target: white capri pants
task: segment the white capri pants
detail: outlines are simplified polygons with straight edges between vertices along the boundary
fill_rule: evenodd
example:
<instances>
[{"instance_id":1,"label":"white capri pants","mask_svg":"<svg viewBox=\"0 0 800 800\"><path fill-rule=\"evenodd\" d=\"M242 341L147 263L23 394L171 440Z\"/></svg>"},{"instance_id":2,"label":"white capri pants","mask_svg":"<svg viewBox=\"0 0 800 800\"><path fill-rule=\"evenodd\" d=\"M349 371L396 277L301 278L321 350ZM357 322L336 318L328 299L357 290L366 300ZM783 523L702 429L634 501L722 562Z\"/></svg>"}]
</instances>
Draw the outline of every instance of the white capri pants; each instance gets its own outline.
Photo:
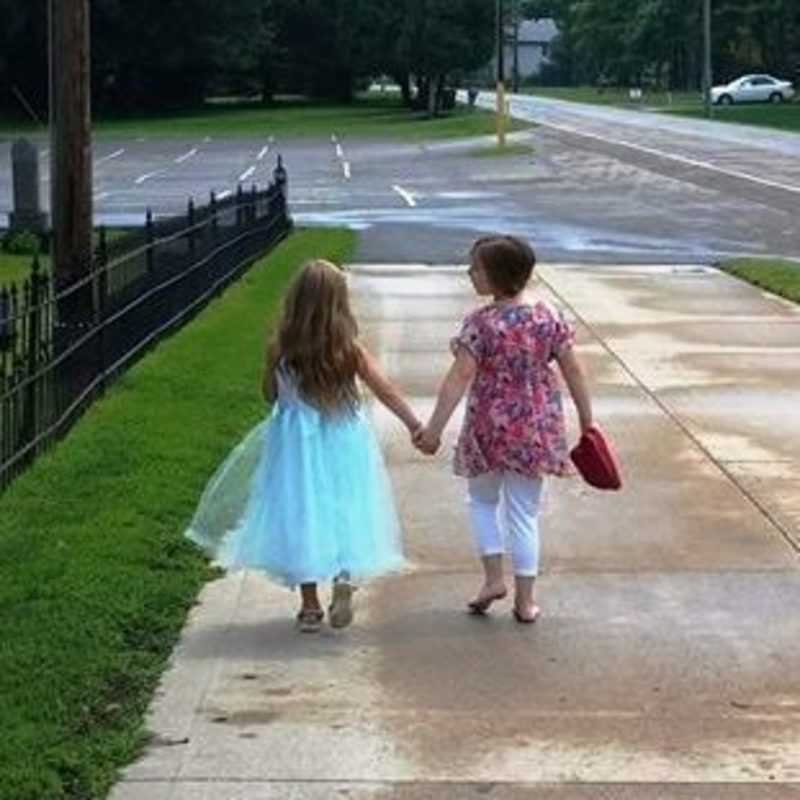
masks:
<instances>
[{"instance_id":1,"label":"white capri pants","mask_svg":"<svg viewBox=\"0 0 800 800\"><path fill-rule=\"evenodd\" d=\"M538 516L544 480L526 477L512 471L504 471L484 474L468 480L468 499L471 522L478 550L482 557L505 554L506 540L510 540L513 567L515 575L521 577L534 577L538 575L540 548L538 524Z\"/></svg>"}]
</instances>

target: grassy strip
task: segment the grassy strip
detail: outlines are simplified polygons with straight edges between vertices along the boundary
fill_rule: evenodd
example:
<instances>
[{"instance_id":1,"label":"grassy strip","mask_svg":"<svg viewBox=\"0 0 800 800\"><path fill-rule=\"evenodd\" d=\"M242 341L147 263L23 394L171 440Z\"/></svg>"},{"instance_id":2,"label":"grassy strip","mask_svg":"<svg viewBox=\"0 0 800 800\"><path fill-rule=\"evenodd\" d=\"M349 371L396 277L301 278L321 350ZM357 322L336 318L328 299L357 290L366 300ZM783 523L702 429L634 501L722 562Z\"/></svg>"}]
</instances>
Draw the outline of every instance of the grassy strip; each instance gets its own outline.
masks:
<instances>
[{"instance_id":1,"label":"grassy strip","mask_svg":"<svg viewBox=\"0 0 800 800\"><path fill-rule=\"evenodd\" d=\"M610 87L601 91L591 86L580 87L536 87L523 90L527 94L548 98L595 105L616 106L628 109L654 108L665 109L672 107L679 108L701 108L700 92L684 92L646 91L641 101L630 100L629 90L617 87Z\"/></svg>"},{"instance_id":2,"label":"grassy strip","mask_svg":"<svg viewBox=\"0 0 800 800\"><path fill-rule=\"evenodd\" d=\"M12 283L22 283L30 274L33 257L28 255L13 255L0 251L0 286Z\"/></svg>"},{"instance_id":3,"label":"grassy strip","mask_svg":"<svg viewBox=\"0 0 800 800\"><path fill-rule=\"evenodd\" d=\"M524 144L507 144L503 147L493 145L485 147L476 148L468 152L469 156L477 158L491 158L519 156L529 156L533 155L535 151L532 146Z\"/></svg>"},{"instance_id":4,"label":"grassy strip","mask_svg":"<svg viewBox=\"0 0 800 800\"><path fill-rule=\"evenodd\" d=\"M95 133L113 137L156 136L160 137L243 136L265 139L269 134L277 137L330 136L333 132L339 135L384 137L417 141L456 138L490 134L495 130L493 114L477 110L472 111L460 106L450 114L432 119L409 110L396 98L365 97L347 105L322 105L305 101L285 102L269 109L257 104L206 104L200 108L156 116L101 118L95 124ZM9 134L9 125L0 121L0 128ZM15 132L21 132L27 125L18 123Z\"/></svg>"},{"instance_id":5,"label":"grassy strip","mask_svg":"<svg viewBox=\"0 0 800 800\"><path fill-rule=\"evenodd\" d=\"M793 132L800 132L800 103L795 102L778 105L758 104L723 106L714 106L714 121L751 125ZM676 109L674 113L695 118L704 118L706 113L700 108L694 109Z\"/></svg>"},{"instance_id":6,"label":"grassy strip","mask_svg":"<svg viewBox=\"0 0 800 800\"><path fill-rule=\"evenodd\" d=\"M722 263L721 267L731 274L768 291L800 304L800 263L777 259L755 259L733 259Z\"/></svg>"},{"instance_id":7,"label":"grassy strip","mask_svg":"<svg viewBox=\"0 0 800 800\"><path fill-rule=\"evenodd\" d=\"M339 230L319 230L296 233L189 326L164 343L114 385L60 445L34 465L0 500L0 649L0 799L5 800L83 799L104 797L120 767L135 758L144 742L141 719L198 590L211 574L202 558L181 536L205 482L230 447L264 412L258 393L266 321L273 317L282 289L300 262L314 255L345 261L354 250L354 234Z\"/></svg>"}]
</instances>

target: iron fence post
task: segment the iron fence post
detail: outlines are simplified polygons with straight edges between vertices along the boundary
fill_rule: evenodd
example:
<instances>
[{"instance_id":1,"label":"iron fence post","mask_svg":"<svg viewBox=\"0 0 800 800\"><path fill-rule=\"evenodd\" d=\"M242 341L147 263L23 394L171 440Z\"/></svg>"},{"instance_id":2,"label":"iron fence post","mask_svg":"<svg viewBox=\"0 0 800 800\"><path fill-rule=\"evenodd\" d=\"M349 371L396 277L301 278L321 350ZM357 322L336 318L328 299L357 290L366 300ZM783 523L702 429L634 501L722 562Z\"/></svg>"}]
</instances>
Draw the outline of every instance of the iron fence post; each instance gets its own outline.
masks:
<instances>
[{"instance_id":1,"label":"iron fence post","mask_svg":"<svg viewBox=\"0 0 800 800\"><path fill-rule=\"evenodd\" d=\"M210 215L212 236L215 240L218 229L217 204L216 192L212 191L211 190L210 197Z\"/></svg>"},{"instance_id":2,"label":"iron fence post","mask_svg":"<svg viewBox=\"0 0 800 800\"><path fill-rule=\"evenodd\" d=\"M244 195L242 187L240 183L237 188L236 199L236 224L237 228L241 228L243 224L243 209Z\"/></svg>"},{"instance_id":3,"label":"iron fence post","mask_svg":"<svg viewBox=\"0 0 800 800\"><path fill-rule=\"evenodd\" d=\"M155 268L155 252L153 216L151 209L147 209L145 225L146 241L147 248L146 252L147 275L152 276Z\"/></svg>"}]
</instances>

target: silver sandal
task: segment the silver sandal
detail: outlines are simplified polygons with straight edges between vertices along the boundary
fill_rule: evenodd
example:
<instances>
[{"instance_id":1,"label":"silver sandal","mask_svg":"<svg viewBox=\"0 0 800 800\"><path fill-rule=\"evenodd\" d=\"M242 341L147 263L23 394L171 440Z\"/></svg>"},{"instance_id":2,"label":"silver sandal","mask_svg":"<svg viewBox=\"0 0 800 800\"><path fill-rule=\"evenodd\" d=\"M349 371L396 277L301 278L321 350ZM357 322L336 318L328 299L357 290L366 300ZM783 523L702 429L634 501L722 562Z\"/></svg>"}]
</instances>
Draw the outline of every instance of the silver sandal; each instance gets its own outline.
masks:
<instances>
[{"instance_id":1,"label":"silver sandal","mask_svg":"<svg viewBox=\"0 0 800 800\"><path fill-rule=\"evenodd\" d=\"M324 613L322 610L314 609L302 609L297 615L297 624L298 628L301 633L317 633L321 630Z\"/></svg>"}]
</instances>

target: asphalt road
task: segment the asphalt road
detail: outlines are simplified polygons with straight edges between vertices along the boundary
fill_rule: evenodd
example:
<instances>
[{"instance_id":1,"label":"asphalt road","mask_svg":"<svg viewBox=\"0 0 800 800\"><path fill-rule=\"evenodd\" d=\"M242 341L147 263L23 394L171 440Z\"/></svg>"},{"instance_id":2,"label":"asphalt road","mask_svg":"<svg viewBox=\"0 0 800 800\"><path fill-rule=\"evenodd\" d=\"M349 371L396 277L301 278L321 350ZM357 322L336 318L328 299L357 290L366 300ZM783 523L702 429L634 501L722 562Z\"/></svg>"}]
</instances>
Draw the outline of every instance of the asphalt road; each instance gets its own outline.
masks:
<instances>
[{"instance_id":1,"label":"asphalt road","mask_svg":"<svg viewBox=\"0 0 800 800\"><path fill-rule=\"evenodd\" d=\"M513 115L537 121L541 127L517 137L533 146L534 154L495 158L476 158L473 151L490 140L423 145L348 138L277 140L266 131L261 139L228 138L97 140L95 151L95 201L97 222L113 225L139 225L148 206L160 215L181 211L190 196L201 202L213 188L219 196L245 185L268 183L277 152L283 155L290 174L292 211L300 224L348 225L363 231L359 259L374 262L461 262L474 236L501 229L530 237L547 260L593 262L708 262L727 254L778 254L792 256L800 254L800 231L796 211L800 197L800 136L667 116L516 97L512 99ZM0 225L11 205L10 141L0 141ZM43 197L48 193L47 144L41 140ZM478 102L491 106L493 96L486 94Z\"/></svg>"}]
</instances>

